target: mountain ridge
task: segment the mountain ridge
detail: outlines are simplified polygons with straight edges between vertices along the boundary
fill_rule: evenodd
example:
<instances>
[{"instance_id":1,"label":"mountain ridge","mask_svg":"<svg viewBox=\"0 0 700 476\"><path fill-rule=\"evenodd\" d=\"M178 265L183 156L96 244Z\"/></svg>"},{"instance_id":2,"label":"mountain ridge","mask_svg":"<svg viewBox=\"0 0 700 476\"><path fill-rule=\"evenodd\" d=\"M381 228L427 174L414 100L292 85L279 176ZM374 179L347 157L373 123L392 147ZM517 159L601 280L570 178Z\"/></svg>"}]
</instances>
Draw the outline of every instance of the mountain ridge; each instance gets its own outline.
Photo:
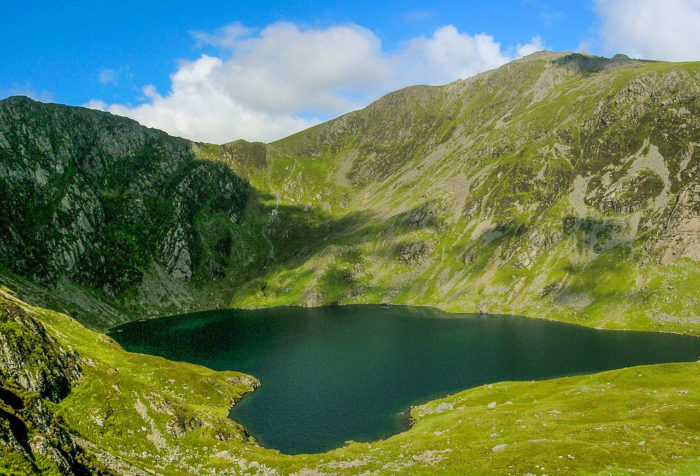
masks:
<instances>
[{"instance_id":1,"label":"mountain ridge","mask_svg":"<svg viewBox=\"0 0 700 476\"><path fill-rule=\"evenodd\" d=\"M239 141L218 145L191 142L124 122L131 135L150 138L157 150L137 149L129 160L134 183L117 189L116 201L127 206L132 195L137 206L122 219L134 223L139 210L160 224L159 247L137 246L124 252L126 266L108 266L101 285L62 272L51 278L64 289L35 302L58 307L90 322L96 312L76 303L95 300L111 308L110 324L137 317L216 307L291 304L314 305L350 302L390 302L439 306L448 310L509 312L568 320L584 324L697 332L700 312L694 292L686 309L665 305L678 274L697 276L696 210L697 136L698 63L643 62L619 55L610 59L575 53L540 52L490 71L443 86L415 86L393 92L364 108L269 144ZM163 172L183 184L182 200L195 208L179 220L173 207L140 206L148 187L166 196L162 178L147 169L172 163L191 164L192 170ZM206 168L210 184L229 169L231 185L240 196L233 222L211 206L216 188L197 198L192 190L207 187L197 177ZM613 304L628 314L621 322L603 317L609 294L591 275L598 259L616 263L603 273L626 302ZM31 300L32 278L15 264L28 256L15 249L4 279L26 289ZM105 190L119 160L109 161L94 194L103 208L113 190ZM141 233L118 225L115 234L129 238ZM82 109L78 112L120 123L121 119ZM0 121L0 139L7 135L8 120ZM11 230L16 217L7 217L2 230ZM642 312L628 315L635 301ZM1 177L9 176L7 157ZM91 156L86 144L78 155ZM110 154L98 147L93 155ZM659 292L648 293L650 282Z\"/></svg>"},{"instance_id":2,"label":"mountain ridge","mask_svg":"<svg viewBox=\"0 0 700 476\"><path fill-rule=\"evenodd\" d=\"M298 474L409 471L417 474L541 472L697 472L698 362L656 365L535 382L503 382L471 389L414 407L412 429L375 443L353 443L323 454L289 456L259 447L242 426L227 418L229 407L260 384L251 376L126 352L100 331L129 320L222 307L388 303L435 306L450 311L518 314L600 327L700 334L700 63L663 63L565 53L542 53L446 86L418 86L394 92L365 108L270 144L236 141L221 145L191 142L100 111L37 103L25 97L0 101L0 421L0 472L14 474Z\"/></svg>"}]
</instances>

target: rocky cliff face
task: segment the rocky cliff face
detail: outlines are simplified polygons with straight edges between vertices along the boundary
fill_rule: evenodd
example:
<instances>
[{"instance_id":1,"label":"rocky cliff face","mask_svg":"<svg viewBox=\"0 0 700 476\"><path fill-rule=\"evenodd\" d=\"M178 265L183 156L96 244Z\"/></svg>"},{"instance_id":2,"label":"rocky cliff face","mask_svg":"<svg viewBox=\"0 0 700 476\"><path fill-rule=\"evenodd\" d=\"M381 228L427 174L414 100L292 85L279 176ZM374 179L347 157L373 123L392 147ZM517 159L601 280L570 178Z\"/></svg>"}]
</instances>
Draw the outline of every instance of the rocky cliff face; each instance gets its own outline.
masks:
<instances>
[{"instance_id":1,"label":"rocky cliff face","mask_svg":"<svg viewBox=\"0 0 700 476\"><path fill-rule=\"evenodd\" d=\"M251 446L249 436L241 426L226 417L229 408L260 384L254 377L230 371L220 372L190 364L173 362L158 357L127 353L106 335L85 328L67 315L28 305L4 288L0 288L0 474L87 475L114 474L136 476L151 474L200 474L205 461L216 461L223 450Z\"/></svg>"},{"instance_id":2,"label":"rocky cliff face","mask_svg":"<svg viewBox=\"0 0 700 476\"><path fill-rule=\"evenodd\" d=\"M12 452L17 460L15 466L38 472L47 469L46 464L53 466L63 474L104 474L101 466L85 455L84 450L77 445L66 428L48 407L44 400L56 403L62 400L81 376L79 357L73 349L63 347L47 333L43 326L17 301L0 290L0 455L4 452Z\"/></svg>"},{"instance_id":3,"label":"rocky cliff face","mask_svg":"<svg viewBox=\"0 0 700 476\"><path fill-rule=\"evenodd\" d=\"M680 258L685 257L700 263L700 182L687 184L678 196L671 213L670 218L664 232L663 239L659 241L659 245L665 250L660 260L663 265L667 265Z\"/></svg>"},{"instance_id":4,"label":"rocky cliff face","mask_svg":"<svg viewBox=\"0 0 700 476\"><path fill-rule=\"evenodd\" d=\"M202 215L219 216L232 225L239 221L247 198L247 185L222 164L196 160L190 142L139 126L136 122L96 111L35 102L23 97L12 97L0 102L0 196L4 197L0 217L0 262L12 271L36 281L51 283L62 277L97 290L109 300L140 284L145 272L155 265L161 267L174 280L189 280L198 271L202 255L211 251L203 248L200 234L209 230L195 230L195 223ZM224 264L231 248L214 253L220 265ZM226 237L226 227L216 232Z\"/></svg>"},{"instance_id":5,"label":"rocky cliff face","mask_svg":"<svg viewBox=\"0 0 700 476\"><path fill-rule=\"evenodd\" d=\"M54 402L61 400L68 392L72 383L80 378L81 374L77 355L74 351L59 346L55 340L48 335L42 325L32 318L17 303L3 299L0 303L0 325L2 329L0 336L0 377L5 381L15 382L19 387L36 393L40 396Z\"/></svg>"},{"instance_id":6,"label":"rocky cliff face","mask_svg":"<svg viewBox=\"0 0 700 476\"><path fill-rule=\"evenodd\" d=\"M81 293L64 292L58 305L47 299L42 304L65 309L64 302L79 303L85 313L70 311L96 326L104 312L86 308L85 302L106 302L132 317L224 306L389 302L437 305L450 310L508 312L549 316L599 326L619 318L645 328L672 324L682 331L700 323L700 295L691 289L688 307L674 308L674 293L698 276L697 185L700 181L700 64L635 61L620 55L609 59L580 54L541 52L476 76L439 87L413 87L397 91L362 109L268 145L239 141L221 146L191 143L104 113L10 98L0 103L0 192L10 205L0 210L0 258L8 269L32 282L55 280L58 290L81 288ZM27 282L12 281L29 298L38 294ZM86 296L85 287L100 291Z\"/></svg>"},{"instance_id":7,"label":"rocky cliff face","mask_svg":"<svg viewBox=\"0 0 700 476\"><path fill-rule=\"evenodd\" d=\"M679 283L698 278L697 185L700 181L700 64L635 61L621 55L609 59L580 54L541 52L477 76L440 87L415 87L391 93L370 106L267 146L266 163L256 167L244 159L233 160L231 165L260 189L273 194L279 202L348 218L347 225L323 251L313 251L295 274L282 267L267 271L253 298L241 292L235 302L251 306L281 302L295 276L305 285L293 294L301 304L308 295L325 296L322 302L386 301L436 305L455 310L485 310L542 315L598 325L641 312L642 318L628 318L649 328L674 323L680 331L700 324L700 295ZM684 307L670 305L681 287L692 296ZM340 283L324 276L346 276Z\"/></svg>"}]
</instances>

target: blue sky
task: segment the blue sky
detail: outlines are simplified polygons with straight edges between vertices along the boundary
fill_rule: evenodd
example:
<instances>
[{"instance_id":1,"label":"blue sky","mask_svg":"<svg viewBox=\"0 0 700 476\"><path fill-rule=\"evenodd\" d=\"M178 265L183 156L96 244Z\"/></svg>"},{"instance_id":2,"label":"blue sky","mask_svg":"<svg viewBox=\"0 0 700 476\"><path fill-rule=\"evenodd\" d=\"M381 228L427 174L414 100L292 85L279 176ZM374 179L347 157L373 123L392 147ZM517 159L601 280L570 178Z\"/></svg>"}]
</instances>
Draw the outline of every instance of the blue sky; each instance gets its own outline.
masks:
<instances>
[{"instance_id":1,"label":"blue sky","mask_svg":"<svg viewBox=\"0 0 700 476\"><path fill-rule=\"evenodd\" d=\"M131 117L174 134L219 143L240 138L271 140L364 105L392 89L415 83L440 84L471 75L539 49L585 51L606 55L621 51L635 56L671 60L695 60L700 52L700 0L585 0L581 1L521 0L506 2L463 1L401 2L353 1L257 2L243 1L76 1L66 2L4 2L0 26L0 97L23 93L40 100L95 107Z\"/></svg>"}]
</instances>

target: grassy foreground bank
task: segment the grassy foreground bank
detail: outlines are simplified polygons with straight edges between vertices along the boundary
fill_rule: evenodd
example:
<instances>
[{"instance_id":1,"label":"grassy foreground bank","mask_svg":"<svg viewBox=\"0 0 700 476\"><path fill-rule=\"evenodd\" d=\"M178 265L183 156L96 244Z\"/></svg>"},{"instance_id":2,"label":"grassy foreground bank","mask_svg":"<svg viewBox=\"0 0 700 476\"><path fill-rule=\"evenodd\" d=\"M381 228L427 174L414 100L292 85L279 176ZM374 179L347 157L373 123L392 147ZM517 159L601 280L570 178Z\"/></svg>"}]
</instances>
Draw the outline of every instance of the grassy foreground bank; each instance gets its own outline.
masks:
<instances>
[{"instance_id":1,"label":"grassy foreground bank","mask_svg":"<svg viewBox=\"0 0 700 476\"><path fill-rule=\"evenodd\" d=\"M119 474L307 474L318 473L341 474L409 472L413 474L568 474L630 474L634 473L693 474L700 472L700 362L637 367L589 375L534 382L504 382L472 389L415 407L411 413L416 422L410 430L375 443L353 443L325 454L289 456L257 446L242 427L226 418L229 407L257 384L254 378L235 372L217 372L198 366L124 351L109 337L85 328L67 315L26 305L4 291L0 298L36 318L64 348L72 347L79 353L83 376L64 400L48 406L90 454ZM0 459L0 472L23 474L21 458L5 450ZM48 463L41 468L47 474L57 471Z\"/></svg>"}]
</instances>

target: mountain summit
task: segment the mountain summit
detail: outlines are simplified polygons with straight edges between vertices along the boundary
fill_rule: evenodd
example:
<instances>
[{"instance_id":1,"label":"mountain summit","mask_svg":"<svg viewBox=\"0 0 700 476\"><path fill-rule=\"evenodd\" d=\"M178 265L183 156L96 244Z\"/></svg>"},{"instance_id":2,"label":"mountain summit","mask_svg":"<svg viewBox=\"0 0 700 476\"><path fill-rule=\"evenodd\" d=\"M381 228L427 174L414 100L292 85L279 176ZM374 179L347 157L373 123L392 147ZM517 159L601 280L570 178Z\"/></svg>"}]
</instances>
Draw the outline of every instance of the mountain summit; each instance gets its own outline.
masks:
<instances>
[{"instance_id":1,"label":"mountain summit","mask_svg":"<svg viewBox=\"0 0 700 476\"><path fill-rule=\"evenodd\" d=\"M69 309L91 326L103 327L139 316L224 306L382 302L432 305L450 310L517 313L569 320L585 324L699 332L700 294L687 284L700 273L700 163L698 159L700 64L639 61L618 55L610 59L575 53L539 52L490 71L440 87L416 86L396 91L362 109L270 144L235 142L221 146L189 142L103 112L10 98L0 102L0 194L5 197L0 222L0 248L6 281L34 302Z\"/></svg>"},{"instance_id":2,"label":"mountain summit","mask_svg":"<svg viewBox=\"0 0 700 476\"><path fill-rule=\"evenodd\" d=\"M397 91L362 109L270 144L240 141L219 145L191 142L104 112L10 97L0 102L0 470L12 474L281 474L384 472L463 473L477 467L485 473L568 472L694 471L697 466L697 409L698 363L661 364L539 382L501 382L468 390L411 408L412 429L379 442L355 443L323 454L289 456L257 446L245 429L227 417L230 406L260 384L251 376L127 352L99 331L129 320L202 309L288 305L313 306L352 303L399 303L434 306L453 311L514 314L567 321L594 327L661 330L700 336L700 63L664 63L566 53L541 52L473 77L438 87L416 86Z\"/></svg>"}]
</instances>

